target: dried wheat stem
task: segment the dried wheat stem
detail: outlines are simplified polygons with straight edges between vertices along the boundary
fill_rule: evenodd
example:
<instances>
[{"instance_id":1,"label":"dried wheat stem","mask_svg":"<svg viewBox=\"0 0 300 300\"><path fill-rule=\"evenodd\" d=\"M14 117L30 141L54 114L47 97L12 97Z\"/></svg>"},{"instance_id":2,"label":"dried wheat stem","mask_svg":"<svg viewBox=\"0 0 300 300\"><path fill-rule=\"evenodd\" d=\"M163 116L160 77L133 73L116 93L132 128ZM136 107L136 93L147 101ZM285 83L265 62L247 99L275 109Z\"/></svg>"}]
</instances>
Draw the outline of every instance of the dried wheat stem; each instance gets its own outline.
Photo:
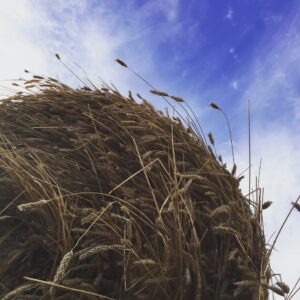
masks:
<instances>
[{"instance_id":1,"label":"dried wheat stem","mask_svg":"<svg viewBox=\"0 0 300 300\"><path fill-rule=\"evenodd\" d=\"M133 265L157 265L157 262L153 261L155 260L149 259L141 259L136 261L135 262L134 260Z\"/></svg>"},{"instance_id":2,"label":"dried wheat stem","mask_svg":"<svg viewBox=\"0 0 300 300\"><path fill-rule=\"evenodd\" d=\"M99 253L100 252L110 250L130 250L123 245L117 244L113 244L115 245L102 245L96 246L92 248L89 248L86 252L85 250L81 251L84 253L80 254L79 259L80 261L85 259L89 257Z\"/></svg>"},{"instance_id":3,"label":"dried wheat stem","mask_svg":"<svg viewBox=\"0 0 300 300\"><path fill-rule=\"evenodd\" d=\"M41 207L51 202L53 200L38 200L40 201L26 203L18 205L17 207L19 211L23 212L27 212L33 209L35 209L39 207Z\"/></svg>"},{"instance_id":4,"label":"dried wheat stem","mask_svg":"<svg viewBox=\"0 0 300 300\"><path fill-rule=\"evenodd\" d=\"M5 295L4 296L2 299L3 300L8 300L14 298L19 295L28 290L33 289L31 288L36 287L36 284L24 284L11 291Z\"/></svg>"},{"instance_id":5,"label":"dried wheat stem","mask_svg":"<svg viewBox=\"0 0 300 300\"><path fill-rule=\"evenodd\" d=\"M53 287L58 288L64 289L69 291L76 292L88 295L94 296L100 299L107 300L116 300L113 298L109 297L99 294L83 290L69 287L59 284L50 281L46 281L29 277L25 276L24 275L24 279L27 280L38 283L48 285Z\"/></svg>"}]
</instances>

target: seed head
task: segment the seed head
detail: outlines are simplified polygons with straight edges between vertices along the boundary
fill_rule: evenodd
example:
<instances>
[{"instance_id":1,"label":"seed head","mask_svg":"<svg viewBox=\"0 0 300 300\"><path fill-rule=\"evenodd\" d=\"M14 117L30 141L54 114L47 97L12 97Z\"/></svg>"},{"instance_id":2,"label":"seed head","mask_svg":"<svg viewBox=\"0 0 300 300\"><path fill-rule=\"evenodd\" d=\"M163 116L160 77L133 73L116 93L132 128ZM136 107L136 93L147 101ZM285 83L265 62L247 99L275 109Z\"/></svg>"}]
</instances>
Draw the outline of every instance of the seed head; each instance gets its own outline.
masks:
<instances>
[{"instance_id":1,"label":"seed head","mask_svg":"<svg viewBox=\"0 0 300 300\"><path fill-rule=\"evenodd\" d=\"M33 75L33 78L38 79L44 79L44 77L37 75Z\"/></svg>"},{"instance_id":2,"label":"seed head","mask_svg":"<svg viewBox=\"0 0 300 300\"><path fill-rule=\"evenodd\" d=\"M285 295L286 294L282 291L283 290L279 288L273 285L274 286L269 286L268 288L275 293L279 295L284 297Z\"/></svg>"},{"instance_id":3,"label":"seed head","mask_svg":"<svg viewBox=\"0 0 300 300\"><path fill-rule=\"evenodd\" d=\"M128 91L128 98L133 101L134 101L134 98L132 96L132 92L130 91Z\"/></svg>"},{"instance_id":4,"label":"seed head","mask_svg":"<svg viewBox=\"0 0 300 300\"><path fill-rule=\"evenodd\" d=\"M213 146L214 144L214 140L213 136L211 132L209 132L208 135L210 141Z\"/></svg>"},{"instance_id":5,"label":"seed head","mask_svg":"<svg viewBox=\"0 0 300 300\"><path fill-rule=\"evenodd\" d=\"M60 57L58 53L55 53L55 57L59 60L60 60Z\"/></svg>"},{"instance_id":6,"label":"seed head","mask_svg":"<svg viewBox=\"0 0 300 300\"><path fill-rule=\"evenodd\" d=\"M296 203L297 202L292 202L292 204L297 210L298 211L300 212L300 204Z\"/></svg>"},{"instance_id":7,"label":"seed head","mask_svg":"<svg viewBox=\"0 0 300 300\"><path fill-rule=\"evenodd\" d=\"M266 209L272 205L272 201L267 201L262 204L262 209Z\"/></svg>"},{"instance_id":8,"label":"seed head","mask_svg":"<svg viewBox=\"0 0 300 300\"><path fill-rule=\"evenodd\" d=\"M282 282L277 282L276 285L279 286L284 293L287 294L290 292L290 288L289 287L286 283Z\"/></svg>"},{"instance_id":9,"label":"seed head","mask_svg":"<svg viewBox=\"0 0 300 300\"><path fill-rule=\"evenodd\" d=\"M174 96L170 96L170 98L171 98L177 102L184 102L184 100L182 98Z\"/></svg>"},{"instance_id":10,"label":"seed head","mask_svg":"<svg viewBox=\"0 0 300 300\"><path fill-rule=\"evenodd\" d=\"M126 63L119 59L115 59L116 62L122 66L128 68L128 67Z\"/></svg>"},{"instance_id":11,"label":"seed head","mask_svg":"<svg viewBox=\"0 0 300 300\"><path fill-rule=\"evenodd\" d=\"M216 103L212 102L211 101L210 106L213 108L219 110L220 109L218 105Z\"/></svg>"},{"instance_id":12,"label":"seed head","mask_svg":"<svg viewBox=\"0 0 300 300\"><path fill-rule=\"evenodd\" d=\"M237 179L238 181L239 182L246 177L242 175L243 176L241 176Z\"/></svg>"},{"instance_id":13,"label":"seed head","mask_svg":"<svg viewBox=\"0 0 300 300\"><path fill-rule=\"evenodd\" d=\"M151 93L156 95L165 97L170 96L166 93L161 91L155 90L150 90Z\"/></svg>"}]
</instances>

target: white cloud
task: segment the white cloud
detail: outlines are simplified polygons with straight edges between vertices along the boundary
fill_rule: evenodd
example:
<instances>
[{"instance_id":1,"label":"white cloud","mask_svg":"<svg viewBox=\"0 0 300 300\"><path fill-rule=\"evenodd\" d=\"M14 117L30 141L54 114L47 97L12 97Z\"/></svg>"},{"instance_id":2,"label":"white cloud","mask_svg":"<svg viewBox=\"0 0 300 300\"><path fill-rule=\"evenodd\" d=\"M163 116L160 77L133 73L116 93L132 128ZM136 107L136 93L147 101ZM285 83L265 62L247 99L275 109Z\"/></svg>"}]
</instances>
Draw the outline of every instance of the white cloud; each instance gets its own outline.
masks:
<instances>
[{"instance_id":1,"label":"white cloud","mask_svg":"<svg viewBox=\"0 0 300 300\"><path fill-rule=\"evenodd\" d=\"M300 193L300 154L299 150L300 138L300 92L299 88L300 38L298 31L300 20L298 16L288 25L284 25L272 40L264 42L266 46L260 49L251 64L247 67L248 71L239 78L246 90L242 95L239 113L246 115L245 101L251 98L252 124L252 149L253 175L251 183L255 184L255 177L258 173L260 157L262 159L261 184L264 188L264 198L273 202L272 206L264 212L265 229L268 239L273 233L278 231L291 206L291 201L295 201ZM298 230L300 226L300 216L298 212L294 211L277 242L276 249L271 256L271 265L274 271L282 274L282 279L292 286L300 275L300 263L298 258L300 251L300 245L297 241L299 234ZM248 168L248 138L245 128L243 137L235 138L235 152L238 169L238 173ZM221 149L226 149L225 159L231 168L231 163L230 147L226 146ZM243 194L248 194L248 177L242 181ZM229 54L234 55L235 49L229 49ZM234 89L234 80L231 85ZM281 299L278 295L275 299ZM272 118L269 112L272 111Z\"/></svg>"},{"instance_id":2,"label":"white cloud","mask_svg":"<svg viewBox=\"0 0 300 300\"><path fill-rule=\"evenodd\" d=\"M291 201L295 201L300 192L299 184L300 174L300 153L298 150L300 136L278 124L277 127L256 127L252 137L252 160L253 164L252 173L252 183L255 183L255 176L258 176L259 170L259 162L262 157L262 165L260 182L264 189L264 199L273 201L273 205L264 212L265 227L267 238L271 236L274 231L278 231L291 206ZM283 280L291 284L297 279L300 273L300 264L297 259L300 252L300 244L296 241L299 234L298 230L300 225L299 213L295 211L289 220L280 237L276 246L276 250L272 256L272 267L275 272L282 274ZM236 158L239 171L246 169L248 165L248 146L247 137L244 137L238 144L235 150ZM246 178L240 183L245 195L248 193L248 179ZM227 160L230 161L229 155Z\"/></svg>"},{"instance_id":3,"label":"white cloud","mask_svg":"<svg viewBox=\"0 0 300 300\"><path fill-rule=\"evenodd\" d=\"M274 25L274 23L278 23L282 22L283 18L283 16L282 15L270 14L272 15L268 15L264 17L264 20L267 25Z\"/></svg>"},{"instance_id":4,"label":"white cloud","mask_svg":"<svg viewBox=\"0 0 300 300\"><path fill-rule=\"evenodd\" d=\"M300 154L298 150L300 141L300 96L298 80L300 75L299 71L300 57L300 37L297 30L300 22L297 16L288 27L284 27L260 54L256 57L247 75L243 77L243 85L249 82L242 99L251 99L253 122L253 161L256 175L258 173L259 159L262 158L261 184L264 186L265 200L270 200L274 202L272 206L264 212L265 227L268 238L273 232L278 230L291 206L291 201L295 201L300 192ZM290 218L279 239L271 259L272 267L276 273L281 273L284 281L291 285L295 282L300 274L300 264L298 257L300 250L300 244L296 240L299 235L298 230L300 223L299 214L296 210ZM247 145L247 136L237 141L238 147L236 155L240 171L247 167L248 156ZM280 109L281 113L277 111L278 119L269 117L269 110ZM244 179L243 188L246 194L248 190L247 179ZM289 117L287 122L283 122L284 118L280 118L285 112ZM245 111L244 103L240 110Z\"/></svg>"},{"instance_id":5,"label":"white cloud","mask_svg":"<svg viewBox=\"0 0 300 300\"><path fill-rule=\"evenodd\" d=\"M162 1L162 6L166 13L167 17L169 21L175 21L177 17L178 13L179 1L177 0L167 0L166 2Z\"/></svg>"},{"instance_id":6,"label":"white cloud","mask_svg":"<svg viewBox=\"0 0 300 300\"><path fill-rule=\"evenodd\" d=\"M299 126L292 131L288 124L277 122L265 121L255 118L255 114L252 114L252 153L251 157L252 163L252 191L255 187L256 178L259 174L259 170L260 160L262 160L260 175L260 186L264 188L264 201L273 201L272 206L264 211L264 222L266 235L267 239L271 238L273 232L277 233L280 227L291 207L291 202L296 200L300 193L300 154L299 150L300 136ZM297 242L299 234L300 220L300 215L298 211L294 210L277 242L271 258L271 266L274 272L282 274L282 279L290 285L293 285L300 275L300 263L298 258L300 251L300 243ZM236 138L235 132L233 131L235 160L238 168L237 174L239 174L248 168L248 143L247 128L245 128L243 137ZM227 141L217 146L217 150L221 149L220 153L227 164L230 171L232 167L232 159L230 145ZM244 194L248 194L248 171L243 174L245 177L241 182L241 187ZM280 296L273 298L280 300ZM271 240L271 243L274 239L274 234Z\"/></svg>"},{"instance_id":7,"label":"white cloud","mask_svg":"<svg viewBox=\"0 0 300 300\"><path fill-rule=\"evenodd\" d=\"M37 24L41 24L40 16L34 15L27 5L29 3L25 1L19 1L17 4L12 1L1 1L0 36L1 45L0 50L0 79L17 78L21 75L23 75L23 69L30 65L32 69L42 73L46 71L47 65L45 59L45 44L37 45L36 41L39 29L37 28Z\"/></svg>"},{"instance_id":8,"label":"white cloud","mask_svg":"<svg viewBox=\"0 0 300 300\"><path fill-rule=\"evenodd\" d=\"M299 17L297 16L289 27L283 27L268 45L257 57L250 68L248 74L251 74L245 79L250 83L244 94L245 99L250 98L252 99L253 109L261 110L271 105L275 106L280 103L285 102L287 106L292 106L294 109L294 117L297 116L300 108L299 96L300 96L298 79L300 75L299 71L300 57L300 37L298 30L300 23Z\"/></svg>"},{"instance_id":9,"label":"white cloud","mask_svg":"<svg viewBox=\"0 0 300 300\"><path fill-rule=\"evenodd\" d=\"M237 56L236 52L234 48L230 48L229 50L229 54L237 61L238 61L238 54Z\"/></svg>"},{"instance_id":10,"label":"white cloud","mask_svg":"<svg viewBox=\"0 0 300 300\"><path fill-rule=\"evenodd\" d=\"M239 88L238 82L239 81L235 80L231 82L231 85L233 89L238 90Z\"/></svg>"},{"instance_id":11,"label":"white cloud","mask_svg":"<svg viewBox=\"0 0 300 300\"><path fill-rule=\"evenodd\" d=\"M225 19L230 20L232 20L234 12L231 8L229 8L226 15L225 14Z\"/></svg>"},{"instance_id":12,"label":"white cloud","mask_svg":"<svg viewBox=\"0 0 300 300\"><path fill-rule=\"evenodd\" d=\"M161 26L161 35L171 35L175 29L170 30L169 22L174 22L178 14L179 0L168 0L167 6L160 1L150 1L139 8L139 12L135 18L129 18L133 11L130 2L125 3L122 11L115 10L116 2L112 1L100 3L92 9L87 6L91 3L85 0L79 1L55 1L55 5L47 0L40 2L29 0L17 1L9 0L1 2L0 8L1 12L0 27L0 80L11 78L17 78L24 75L23 70L27 68L36 73L54 76L58 76L68 83L77 85L81 83L61 65L54 57L54 53L58 52L66 63L78 74L83 77L85 76L73 62L79 63L82 68L86 70L92 81L97 83L100 81L99 76L109 83L112 79L122 93L127 93L127 88L131 87L133 91L149 91L143 82L133 77L128 70L123 69L113 61L119 56L149 79L154 69L150 44L150 30L147 24L152 15L159 13L164 15L166 19L165 23ZM7 81L0 81L0 85L8 85ZM2 89L0 93L8 93Z\"/></svg>"},{"instance_id":13,"label":"white cloud","mask_svg":"<svg viewBox=\"0 0 300 300\"><path fill-rule=\"evenodd\" d=\"M123 53L121 58L125 60L131 65L136 66L137 71L143 70L143 74L147 74L152 67L151 60L151 53L145 44L134 52L127 51L128 46L144 34L143 24L129 24L125 27L121 21L123 14L116 14L104 5L97 7L93 14L87 12L88 1L56 1L54 6L50 1L37 2L29 0L22 1L2 1L0 7L1 16L0 21L0 97L5 97L13 91L11 84L7 79L25 77L24 68L36 73L60 78L65 82L77 86L81 83L55 59L54 53L59 53L62 59L81 77L86 77L74 63L78 63L87 73L95 84L100 84L100 76L108 83L112 81L122 93L126 94L130 86L133 92L138 91L145 94L148 89L143 82L134 78L128 71L115 63L114 59Z\"/></svg>"},{"instance_id":14,"label":"white cloud","mask_svg":"<svg viewBox=\"0 0 300 300\"><path fill-rule=\"evenodd\" d=\"M179 0L170 0L162 1L158 0L154 0L152 1L148 1L143 7L143 11L147 12L151 12L152 15L154 12L158 12L163 13L166 18L169 22L174 22L176 19L178 15L179 4Z\"/></svg>"},{"instance_id":15,"label":"white cloud","mask_svg":"<svg viewBox=\"0 0 300 300\"><path fill-rule=\"evenodd\" d=\"M299 95L295 97L290 99L293 105L294 113L296 121L299 122L300 120L300 95Z\"/></svg>"},{"instance_id":16,"label":"white cloud","mask_svg":"<svg viewBox=\"0 0 300 300\"><path fill-rule=\"evenodd\" d=\"M262 158L261 184L264 188L265 201L269 200L274 202L272 206L264 212L266 234L269 238L274 231L278 231L291 206L291 201L295 201L300 193L300 153L298 149L300 142L300 94L298 81L300 75L299 71L300 57L300 36L298 32L300 21L298 15L289 26L284 25L270 42L266 42L266 47L262 48L248 68L248 72L242 78L245 91L242 96L243 102L240 108L240 113L246 111L244 100L251 99L251 106L253 122L252 135L253 146L252 151L253 173L252 183L255 183L255 176L258 172L260 158ZM276 273L282 273L282 279L292 286L300 275L300 263L298 259L300 251L300 245L297 241L299 235L298 230L300 223L299 213L295 210L287 223L276 245L276 249L271 258L271 266ZM248 153L247 132L245 136L235 140L236 144L235 151L239 171L246 169L248 165ZM248 194L248 179L246 178L242 181L243 193ZM231 159L229 152L225 159L230 163ZM274 111L271 119L269 111ZM229 50L230 55L234 52ZM274 299L282 299L278 297Z\"/></svg>"}]
</instances>

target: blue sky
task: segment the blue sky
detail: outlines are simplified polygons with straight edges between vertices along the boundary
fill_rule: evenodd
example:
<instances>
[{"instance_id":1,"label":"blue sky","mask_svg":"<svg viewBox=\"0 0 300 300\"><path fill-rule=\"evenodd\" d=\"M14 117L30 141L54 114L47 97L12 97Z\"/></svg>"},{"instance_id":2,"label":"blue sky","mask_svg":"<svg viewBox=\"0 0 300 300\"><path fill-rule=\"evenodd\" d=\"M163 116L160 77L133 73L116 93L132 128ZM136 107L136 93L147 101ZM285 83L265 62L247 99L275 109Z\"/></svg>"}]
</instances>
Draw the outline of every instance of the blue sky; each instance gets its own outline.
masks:
<instances>
[{"instance_id":1,"label":"blue sky","mask_svg":"<svg viewBox=\"0 0 300 300\"><path fill-rule=\"evenodd\" d=\"M274 204L265 214L266 229L268 237L278 229L290 206L300 192L300 154L298 149L300 141L300 1L258 0L214 0L192 1L174 0L130 1L112 0L108 1L82 0L75 1L51 0L32 1L28 0L1 0L0 5L0 81L0 86L6 86L10 83L2 80L24 76L24 67L38 73L57 77L75 86L79 84L73 76L55 60L53 53L58 52L66 63L78 74L84 76L74 62L80 64L96 84L102 77L108 83L112 81L124 94L129 90L140 93L161 109L164 105L161 100L149 94L149 88L127 71L114 63L115 58L120 58L154 84L156 88L186 99L193 108L206 133L212 131L215 137L218 152L230 163L231 159L227 128L221 115L207 107L211 101L218 103L228 114L233 131L233 137L239 172L243 171L247 166L247 100L251 100L252 114L253 176L258 173L259 159L263 158L261 182L265 189L265 200L273 200ZM292 284L300 274L300 263L296 264L300 248L289 239L298 240L299 215L293 214L272 258L274 270L283 274L285 280ZM8 94L7 89L2 88L0 94ZM247 190L247 178L242 187Z\"/></svg>"}]
</instances>

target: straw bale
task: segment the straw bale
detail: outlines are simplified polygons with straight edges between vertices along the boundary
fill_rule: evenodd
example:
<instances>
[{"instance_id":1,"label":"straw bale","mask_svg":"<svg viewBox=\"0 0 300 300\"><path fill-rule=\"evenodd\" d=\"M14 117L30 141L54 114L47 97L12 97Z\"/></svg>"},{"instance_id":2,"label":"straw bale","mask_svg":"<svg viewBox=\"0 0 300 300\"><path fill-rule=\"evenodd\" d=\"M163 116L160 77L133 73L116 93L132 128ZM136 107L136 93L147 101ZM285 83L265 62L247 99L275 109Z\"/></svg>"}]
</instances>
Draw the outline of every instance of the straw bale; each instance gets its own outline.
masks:
<instances>
[{"instance_id":1,"label":"straw bale","mask_svg":"<svg viewBox=\"0 0 300 300\"><path fill-rule=\"evenodd\" d=\"M238 179L225 168L208 149L205 143L194 131L156 110L146 100L141 103L134 102L132 95L128 98L111 89L74 89L51 79L36 77L26 83L28 89L31 84L39 91L18 94L1 102L0 109L0 218L0 296L5 299L19 288L17 295L48 298L67 299L101 299L258 299L259 290L261 300L267 299L266 285L260 285L263 280L268 281L268 273L263 279L261 272L267 265L264 235L249 206L248 200L241 193ZM41 280L32 285L23 277ZM251 284L236 284L242 282L251 282Z\"/></svg>"}]
</instances>

